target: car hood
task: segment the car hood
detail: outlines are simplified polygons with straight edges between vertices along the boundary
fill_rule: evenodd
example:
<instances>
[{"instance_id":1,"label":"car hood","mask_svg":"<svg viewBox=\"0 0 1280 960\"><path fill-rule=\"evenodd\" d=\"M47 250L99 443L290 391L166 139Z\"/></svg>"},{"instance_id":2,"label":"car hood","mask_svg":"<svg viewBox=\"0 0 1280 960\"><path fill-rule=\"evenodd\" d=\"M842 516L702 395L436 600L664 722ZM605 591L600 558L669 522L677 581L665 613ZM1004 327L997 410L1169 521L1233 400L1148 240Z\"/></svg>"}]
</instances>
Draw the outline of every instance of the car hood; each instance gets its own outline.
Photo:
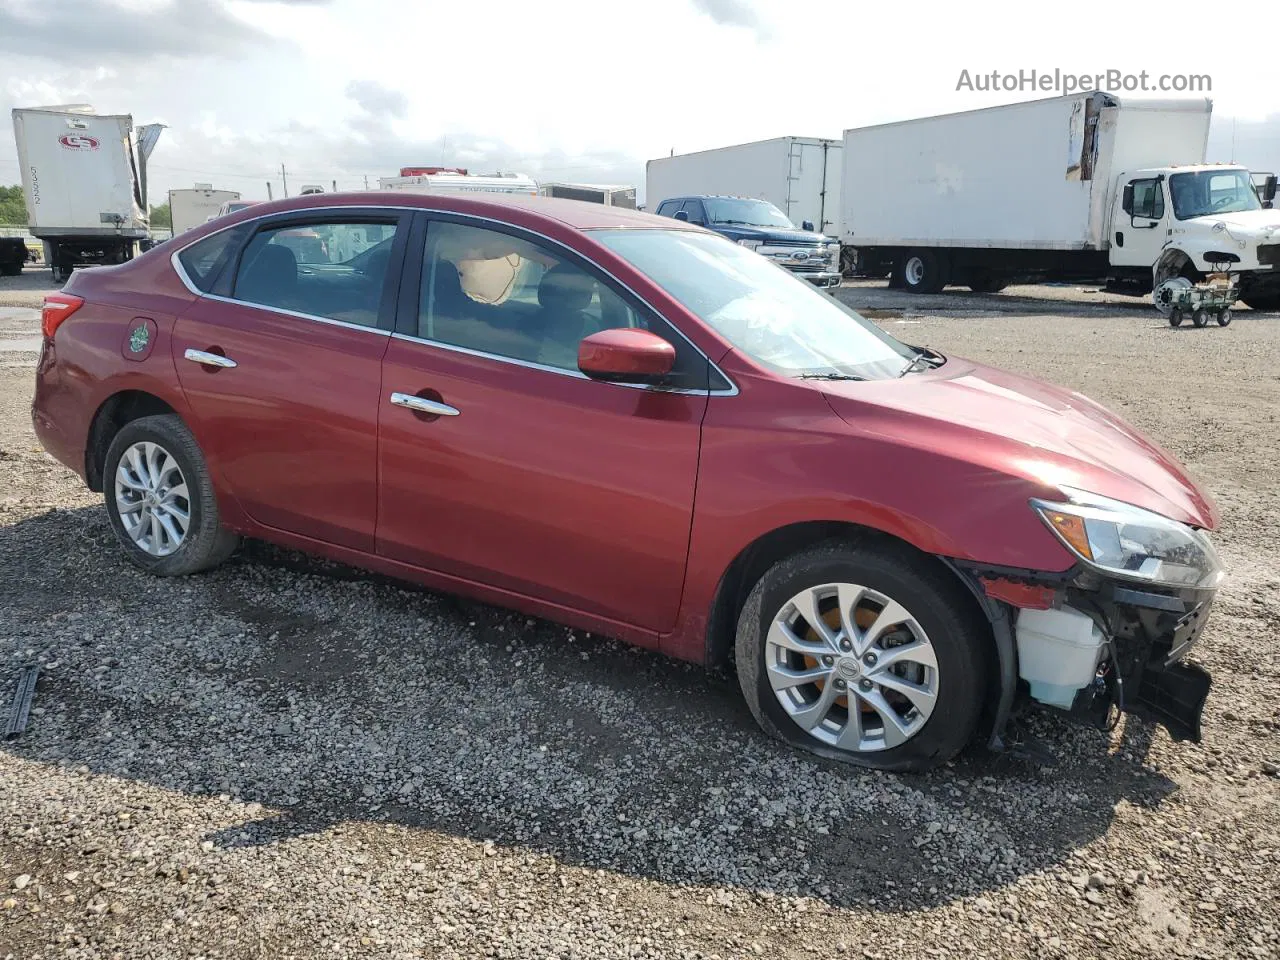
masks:
<instances>
[{"instance_id":1,"label":"car hood","mask_svg":"<svg viewBox=\"0 0 1280 960\"><path fill-rule=\"evenodd\" d=\"M1210 214L1197 218L1196 222L1204 228L1215 229L1217 224L1222 224L1225 229L1238 237L1243 234L1262 239L1280 237L1280 211L1272 209L1264 209L1222 214Z\"/></svg>"},{"instance_id":2,"label":"car hood","mask_svg":"<svg viewBox=\"0 0 1280 960\"><path fill-rule=\"evenodd\" d=\"M832 242L830 238L818 233L786 228L717 223L710 225L710 229L736 241L744 239L757 240L764 242L800 245L812 245Z\"/></svg>"},{"instance_id":3,"label":"car hood","mask_svg":"<svg viewBox=\"0 0 1280 960\"><path fill-rule=\"evenodd\" d=\"M1062 484L1136 505L1194 526L1213 530L1218 521L1216 505L1195 485L1180 462L1124 421L1082 394L959 358L951 358L939 368L887 381L823 383L823 389L835 413L854 429L908 443L1053 488Z\"/></svg>"}]
</instances>

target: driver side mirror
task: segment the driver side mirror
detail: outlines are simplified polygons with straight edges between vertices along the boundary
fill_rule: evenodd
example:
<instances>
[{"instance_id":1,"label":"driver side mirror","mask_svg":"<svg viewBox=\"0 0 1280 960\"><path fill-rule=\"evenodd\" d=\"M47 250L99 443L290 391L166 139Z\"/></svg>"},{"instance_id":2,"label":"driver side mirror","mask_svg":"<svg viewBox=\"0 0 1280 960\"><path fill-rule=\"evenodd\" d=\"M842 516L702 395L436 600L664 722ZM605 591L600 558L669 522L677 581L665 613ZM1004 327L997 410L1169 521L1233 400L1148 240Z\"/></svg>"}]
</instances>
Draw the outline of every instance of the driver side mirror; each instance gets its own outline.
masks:
<instances>
[{"instance_id":1,"label":"driver side mirror","mask_svg":"<svg viewBox=\"0 0 1280 960\"><path fill-rule=\"evenodd\" d=\"M643 384L654 383L672 372L676 358L675 348L667 341L653 332L637 328L612 328L585 337L579 344L578 357L578 369L592 379L607 382Z\"/></svg>"},{"instance_id":2,"label":"driver side mirror","mask_svg":"<svg viewBox=\"0 0 1280 960\"><path fill-rule=\"evenodd\" d=\"M683 210L678 210L674 215L674 219L684 222L689 222L689 217L687 211Z\"/></svg>"},{"instance_id":3,"label":"driver side mirror","mask_svg":"<svg viewBox=\"0 0 1280 960\"><path fill-rule=\"evenodd\" d=\"M813 221L809 220L803 220L801 227L803 231L810 232L815 232L815 227Z\"/></svg>"}]
</instances>

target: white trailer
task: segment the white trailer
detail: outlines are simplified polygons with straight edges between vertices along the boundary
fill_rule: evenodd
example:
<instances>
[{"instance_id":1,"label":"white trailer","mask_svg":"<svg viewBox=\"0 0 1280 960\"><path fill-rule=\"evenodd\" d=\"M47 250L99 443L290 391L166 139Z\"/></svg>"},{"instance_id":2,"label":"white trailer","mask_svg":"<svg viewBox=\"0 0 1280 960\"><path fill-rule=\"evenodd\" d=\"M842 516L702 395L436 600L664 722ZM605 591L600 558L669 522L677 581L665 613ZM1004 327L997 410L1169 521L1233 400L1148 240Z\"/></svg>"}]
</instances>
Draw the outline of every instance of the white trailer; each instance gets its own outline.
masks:
<instances>
[{"instance_id":1,"label":"white trailer","mask_svg":"<svg viewBox=\"0 0 1280 960\"><path fill-rule=\"evenodd\" d=\"M646 209L655 210L664 199L692 196L739 196L768 201L782 211L793 223L821 233L836 235L840 206L842 142L836 140L787 136L650 160L646 166Z\"/></svg>"},{"instance_id":2,"label":"white trailer","mask_svg":"<svg viewBox=\"0 0 1280 960\"><path fill-rule=\"evenodd\" d=\"M856 253L859 275L892 277L893 284L918 292L932 292L951 282L990 292L1015 279L1106 280L1139 293L1179 274L1193 281L1214 270L1213 253L1231 253L1247 303L1270 304L1280 295L1280 215L1262 210L1246 168L1204 164L1212 105L1210 100L1134 100L1092 92L845 131L841 221L841 243Z\"/></svg>"},{"instance_id":3,"label":"white trailer","mask_svg":"<svg viewBox=\"0 0 1280 960\"><path fill-rule=\"evenodd\" d=\"M441 172L430 174L379 178L379 188L383 190L397 190L426 193L441 192L464 193L493 193L534 196L538 196L538 183L530 177L520 174L508 174L489 176L476 176L451 172Z\"/></svg>"},{"instance_id":4,"label":"white trailer","mask_svg":"<svg viewBox=\"0 0 1280 960\"><path fill-rule=\"evenodd\" d=\"M124 262L132 257L139 241L150 241L134 144L132 119L129 115L99 116L86 105L12 110L12 117L31 233L44 242L46 262L50 263L55 279L63 279L75 266Z\"/></svg>"},{"instance_id":5,"label":"white trailer","mask_svg":"<svg viewBox=\"0 0 1280 960\"><path fill-rule=\"evenodd\" d=\"M542 181L539 185L539 196L556 197L632 209L636 209L636 187L627 185L609 185Z\"/></svg>"},{"instance_id":6,"label":"white trailer","mask_svg":"<svg viewBox=\"0 0 1280 960\"><path fill-rule=\"evenodd\" d=\"M177 236L215 217L224 203L241 200L241 194L237 191L212 189L211 184L196 184L193 188L170 190L168 194L173 236Z\"/></svg>"}]
</instances>

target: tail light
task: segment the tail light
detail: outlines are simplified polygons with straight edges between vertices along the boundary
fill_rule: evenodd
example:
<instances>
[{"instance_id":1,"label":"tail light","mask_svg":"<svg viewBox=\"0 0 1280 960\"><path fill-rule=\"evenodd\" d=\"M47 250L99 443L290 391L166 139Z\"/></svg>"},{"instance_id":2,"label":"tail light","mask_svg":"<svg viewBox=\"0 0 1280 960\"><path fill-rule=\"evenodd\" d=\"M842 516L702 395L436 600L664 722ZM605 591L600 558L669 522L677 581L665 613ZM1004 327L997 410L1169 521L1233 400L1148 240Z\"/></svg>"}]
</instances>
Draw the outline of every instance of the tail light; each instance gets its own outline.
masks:
<instances>
[{"instance_id":1,"label":"tail light","mask_svg":"<svg viewBox=\"0 0 1280 960\"><path fill-rule=\"evenodd\" d=\"M42 311L42 331L45 338L52 338L58 327L84 304L84 299L74 295L63 293L48 294L44 299Z\"/></svg>"}]
</instances>

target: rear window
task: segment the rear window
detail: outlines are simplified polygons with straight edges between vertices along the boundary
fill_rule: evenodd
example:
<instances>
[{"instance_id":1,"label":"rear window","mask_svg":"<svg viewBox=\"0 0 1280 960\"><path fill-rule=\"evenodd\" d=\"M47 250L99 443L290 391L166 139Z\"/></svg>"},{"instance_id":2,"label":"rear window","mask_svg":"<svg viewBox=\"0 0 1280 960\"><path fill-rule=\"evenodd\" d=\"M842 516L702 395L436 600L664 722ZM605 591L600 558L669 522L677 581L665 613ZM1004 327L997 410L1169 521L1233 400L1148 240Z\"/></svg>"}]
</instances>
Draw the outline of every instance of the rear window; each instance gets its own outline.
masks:
<instances>
[{"instance_id":1,"label":"rear window","mask_svg":"<svg viewBox=\"0 0 1280 960\"><path fill-rule=\"evenodd\" d=\"M237 247L237 241L244 231L237 229L229 229L211 235L188 246L178 254L178 258L190 282L203 292L210 292L229 256Z\"/></svg>"}]
</instances>

